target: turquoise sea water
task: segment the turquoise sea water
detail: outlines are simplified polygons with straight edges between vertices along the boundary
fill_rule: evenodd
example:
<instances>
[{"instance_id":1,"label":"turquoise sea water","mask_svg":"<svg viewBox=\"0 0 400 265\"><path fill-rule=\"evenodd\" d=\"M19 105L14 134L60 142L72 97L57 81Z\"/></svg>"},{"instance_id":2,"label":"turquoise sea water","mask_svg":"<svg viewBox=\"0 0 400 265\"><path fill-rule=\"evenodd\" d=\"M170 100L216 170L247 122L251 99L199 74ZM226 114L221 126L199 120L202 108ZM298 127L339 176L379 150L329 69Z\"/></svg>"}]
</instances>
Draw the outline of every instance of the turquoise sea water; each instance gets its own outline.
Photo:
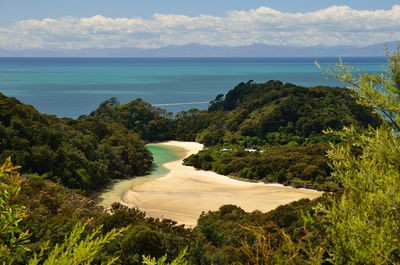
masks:
<instances>
[{"instance_id":1,"label":"turquoise sea water","mask_svg":"<svg viewBox=\"0 0 400 265\"><path fill-rule=\"evenodd\" d=\"M324 67L337 62L338 58L0 58L0 92L8 96L13 96L27 104L31 104L41 112L52 114L62 117L71 117L75 118L80 115L89 113L105 100L114 96L118 97L121 103L126 103L136 98L141 98L150 103L173 112L193 108L206 109L210 100L214 99L217 94L225 93L241 82L252 80L256 82L265 82L269 80L280 80L304 86L328 85L335 86L342 85L336 80L323 75L320 70L313 64L315 59ZM344 58L345 62L353 66L369 71L382 71L382 65L387 63L384 57L360 57L358 58Z\"/></svg>"}]
</instances>

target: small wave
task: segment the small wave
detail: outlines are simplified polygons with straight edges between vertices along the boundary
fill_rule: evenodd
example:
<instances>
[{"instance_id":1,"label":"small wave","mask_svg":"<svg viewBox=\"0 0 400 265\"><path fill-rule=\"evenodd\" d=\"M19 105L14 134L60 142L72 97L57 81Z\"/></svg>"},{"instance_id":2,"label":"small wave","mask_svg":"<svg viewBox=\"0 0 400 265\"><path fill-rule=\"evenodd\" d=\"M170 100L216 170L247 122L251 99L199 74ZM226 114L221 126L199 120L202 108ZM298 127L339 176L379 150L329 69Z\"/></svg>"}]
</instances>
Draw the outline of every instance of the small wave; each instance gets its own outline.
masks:
<instances>
[{"instance_id":1,"label":"small wave","mask_svg":"<svg viewBox=\"0 0 400 265\"><path fill-rule=\"evenodd\" d=\"M173 103L157 104L153 104L153 106L170 106L185 105L200 104L207 104L210 102L189 102L185 103Z\"/></svg>"}]
</instances>

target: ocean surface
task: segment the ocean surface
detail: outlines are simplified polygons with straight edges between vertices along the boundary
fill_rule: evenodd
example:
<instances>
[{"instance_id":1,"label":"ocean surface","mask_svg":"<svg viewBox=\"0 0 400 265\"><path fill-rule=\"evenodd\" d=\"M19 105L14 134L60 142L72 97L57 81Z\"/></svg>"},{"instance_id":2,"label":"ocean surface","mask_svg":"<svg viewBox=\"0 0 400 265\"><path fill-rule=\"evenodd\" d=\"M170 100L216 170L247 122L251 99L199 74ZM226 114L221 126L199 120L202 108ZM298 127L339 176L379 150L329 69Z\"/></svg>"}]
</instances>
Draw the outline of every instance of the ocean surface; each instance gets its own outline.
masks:
<instances>
[{"instance_id":1,"label":"ocean surface","mask_svg":"<svg viewBox=\"0 0 400 265\"><path fill-rule=\"evenodd\" d=\"M303 86L315 86L320 85L345 86L336 80L325 75L314 65L316 59L324 68L328 68L330 63L338 63L338 58L0 58L0 92L6 95L15 97L24 103L32 105L41 112L59 116L76 118L83 114L88 114L96 108L102 102L111 97L117 97L121 103L127 103L137 98L141 98L150 103L175 113L192 108L206 109L209 102L218 94L227 92L241 82L252 80L256 82L265 82L269 80L279 80ZM374 71L378 73L387 62L385 57L342 58L345 63L368 72Z\"/></svg>"}]
</instances>

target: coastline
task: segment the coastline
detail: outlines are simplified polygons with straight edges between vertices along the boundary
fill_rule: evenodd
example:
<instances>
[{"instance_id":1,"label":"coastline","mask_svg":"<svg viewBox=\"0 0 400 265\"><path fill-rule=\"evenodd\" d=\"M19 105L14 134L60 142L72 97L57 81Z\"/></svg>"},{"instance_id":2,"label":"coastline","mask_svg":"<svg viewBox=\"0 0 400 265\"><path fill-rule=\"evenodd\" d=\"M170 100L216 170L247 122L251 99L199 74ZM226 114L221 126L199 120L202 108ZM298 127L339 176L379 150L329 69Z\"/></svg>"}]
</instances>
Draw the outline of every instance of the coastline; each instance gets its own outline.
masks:
<instances>
[{"instance_id":1,"label":"coastline","mask_svg":"<svg viewBox=\"0 0 400 265\"><path fill-rule=\"evenodd\" d=\"M218 210L220 206L228 204L234 204L241 207L247 211L259 210L264 212L272 210L281 205L303 198L313 199L319 197L323 193L318 191L306 189L298 189L280 184L256 182L250 182L238 180L209 171L197 170L192 167L183 165L183 159L190 155L198 152L203 149L203 145L198 143L192 142L169 141L157 144L172 147L179 147L185 149L185 155L180 159L162 164L169 171L166 175L158 178L151 179L129 188L124 194L122 200L124 204L146 211L147 215L156 218L168 218L189 226L195 226L199 215L203 212Z\"/></svg>"}]
</instances>

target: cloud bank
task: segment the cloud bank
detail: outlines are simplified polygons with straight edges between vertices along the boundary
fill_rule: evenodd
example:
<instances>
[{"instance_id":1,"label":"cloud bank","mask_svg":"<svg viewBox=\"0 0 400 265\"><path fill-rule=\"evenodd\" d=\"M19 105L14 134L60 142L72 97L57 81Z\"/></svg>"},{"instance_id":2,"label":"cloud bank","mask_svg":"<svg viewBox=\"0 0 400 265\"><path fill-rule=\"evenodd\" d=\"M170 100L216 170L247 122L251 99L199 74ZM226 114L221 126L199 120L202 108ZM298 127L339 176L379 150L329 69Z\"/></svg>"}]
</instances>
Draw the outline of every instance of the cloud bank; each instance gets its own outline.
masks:
<instances>
[{"instance_id":1,"label":"cloud bank","mask_svg":"<svg viewBox=\"0 0 400 265\"><path fill-rule=\"evenodd\" d=\"M154 14L151 19L136 18L109 18L99 15L88 18L65 17L58 19L47 18L42 20L25 20L19 21L7 27L0 28L0 48L13 50L37 48L50 49L55 48L70 49L93 48L118 48L122 47L155 48L171 45L183 45L191 43L220 46L240 46L261 43L272 45L306 46L325 45L331 46L344 45L364 46L377 43L400 39L400 5L395 5L389 10L356 10L346 6L332 6L328 8L312 12L298 13L285 13L266 7L244 11L229 11L222 17L203 15L193 17L176 14Z\"/></svg>"}]
</instances>

